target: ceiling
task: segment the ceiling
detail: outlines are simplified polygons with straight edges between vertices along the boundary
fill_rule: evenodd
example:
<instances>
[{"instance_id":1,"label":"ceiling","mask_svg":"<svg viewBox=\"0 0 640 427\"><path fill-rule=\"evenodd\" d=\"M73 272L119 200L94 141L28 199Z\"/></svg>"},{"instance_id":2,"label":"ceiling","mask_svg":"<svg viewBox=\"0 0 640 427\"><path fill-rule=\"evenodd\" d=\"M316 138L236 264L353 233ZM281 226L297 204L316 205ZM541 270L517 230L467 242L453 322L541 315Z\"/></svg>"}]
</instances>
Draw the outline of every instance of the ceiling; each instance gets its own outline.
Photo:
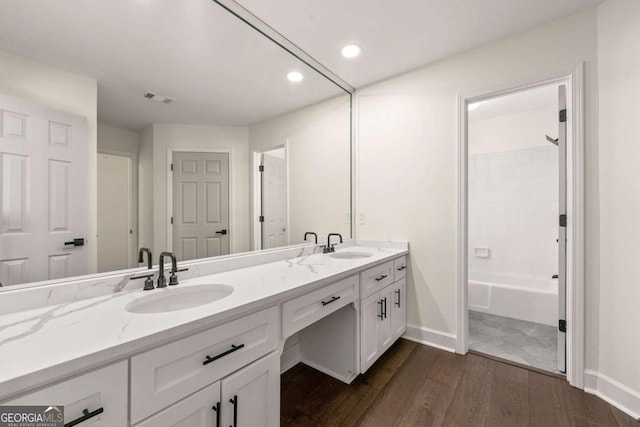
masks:
<instances>
[{"instance_id":1,"label":"ceiling","mask_svg":"<svg viewBox=\"0 0 640 427\"><path fill-rule=\"evenodd\" d=\"M477 103L477 108L469 111L468 116L470 121L484 120L522 112L546 108L558 108L558 83L517 92Z\"/></svg>"},{"instance_id":2,"label":"ceiling","mask_svg":"<svg viewBox=\"0 0 640 427\"><path fill-rule=\"evenodd\" d=\"M98 80L98 120L103 123L130 129L139 129L153 123L248 125L342 94L341 90L210 0L171 1L167 0L117 0L99 1L77 0L22 0L0 2L0 49ZM166 105L146 100L141 96L146 90L178 99L172 104ZM286 80L287 71L301 70L305 76L304 82L293 84Z\"/></svg>"},{"instance_id":3,"label":"ceiling","mask_svg":"<svg viewBox=\"0 0 640 427\"><path fill-rule=\"evenodd\" d=\"M379 0L270 0L237 0L246 8L259 17L354 87L359 88L517 32L522 31L594 6L603 0L401 0L397 1ZM360 58L349 60L340 57L340 47L349 43L357 43L363 48Z\"/></svg>"}]
</instances>

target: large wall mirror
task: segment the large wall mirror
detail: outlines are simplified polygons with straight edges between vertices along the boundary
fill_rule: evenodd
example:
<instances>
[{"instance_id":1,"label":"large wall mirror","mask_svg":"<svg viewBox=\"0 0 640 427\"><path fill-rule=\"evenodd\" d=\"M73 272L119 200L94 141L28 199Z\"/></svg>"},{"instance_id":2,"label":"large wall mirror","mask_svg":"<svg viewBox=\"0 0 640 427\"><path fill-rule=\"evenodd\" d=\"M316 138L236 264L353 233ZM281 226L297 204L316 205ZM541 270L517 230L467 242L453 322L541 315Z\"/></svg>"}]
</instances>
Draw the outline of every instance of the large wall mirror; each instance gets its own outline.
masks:
<instances>
[{"instance_id":1,"label":"large wall mirror","mask_svg":"<svg viewBox=\"0 0 640 427\"><path fill-rule=\"evenodd\" d=\"M152 248L156 264L160 251L171 250L181 260L211 257L302 243L305 231L351 236L351 163L350 94L212 0L167 1L135 0L88 1L84 0L20 0L0 4L0 281L3 287L137 267L140 247Z\"/></svg>"}]
</instances>

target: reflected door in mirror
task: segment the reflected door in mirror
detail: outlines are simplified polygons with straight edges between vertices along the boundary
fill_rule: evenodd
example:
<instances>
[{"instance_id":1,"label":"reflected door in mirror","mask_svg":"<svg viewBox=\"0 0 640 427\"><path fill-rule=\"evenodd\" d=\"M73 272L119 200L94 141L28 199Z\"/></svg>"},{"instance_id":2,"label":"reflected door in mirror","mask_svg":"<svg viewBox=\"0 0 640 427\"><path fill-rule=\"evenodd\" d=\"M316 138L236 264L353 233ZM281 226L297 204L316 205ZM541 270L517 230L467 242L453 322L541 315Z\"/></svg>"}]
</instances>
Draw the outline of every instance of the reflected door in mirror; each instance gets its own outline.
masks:
<instances>
[{"instance_id":1,"label":"reflected door in mirror","mask_svg":"<svg viewBox=\"0 0 640 427\"><path fill-rule=\"evenodd\" d=\"M229 254L230 250L229 227L229 153L195 152L173 152L173 210L172 239L173 251L180 261Z\"/></svg>"},{"instance_id":2,"label":"reflected door in mirror","mask_svg":"<svg viewBox=\"0 0 640 427\"><path fill-rule=\"evenodd\" d=\"M263 219L262 226L262 248L266 249L284 246L288 244L286 236L287 222L286 175L286 164L285 159L264 152L262 156L262 215Z\"/></svg>"},{"instance_id":3,"label":"reflected door in mirror","mask_svg":"<svg viewBox=\"0 0 640 427\"><path fill-rule=\"evenodd\" d=\"M88 192L88 170L89 154L86 119L67 113L52 110L0 94L0 283L7 285L61 278L89 273L89 251L85 243L94 244L87 233L89 215Z\"/></svg>"}]
</instances>

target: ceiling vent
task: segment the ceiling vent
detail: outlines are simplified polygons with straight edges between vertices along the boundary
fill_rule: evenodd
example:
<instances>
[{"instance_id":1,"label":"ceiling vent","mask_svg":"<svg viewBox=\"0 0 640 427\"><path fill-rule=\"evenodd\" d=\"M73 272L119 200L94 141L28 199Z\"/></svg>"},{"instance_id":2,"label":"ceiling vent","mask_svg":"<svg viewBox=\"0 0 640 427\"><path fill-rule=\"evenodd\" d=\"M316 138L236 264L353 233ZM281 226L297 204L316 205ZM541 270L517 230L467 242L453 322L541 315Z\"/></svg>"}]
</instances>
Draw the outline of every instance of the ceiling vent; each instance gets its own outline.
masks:
<instances>
[{"instance_id":1,"label":"ceiling vent","mask_svg":"<svg viewBox=\"0 0 640 427\"><path fill-rule=\"evenodd\" d=\"M169 97L161 95L157 95L156 93L148 91L144 92L143 97L149 100L151 100L155 102L166 104L170 104L176 101L176 99L174 98Z\"/></svg>"},{"instance_id":2,"label":"ceiling vent","mask_svg":"<svg viewBox=\"0 0 640 427\"><path fill-rule=\"evenodd\" d=\"M143 94L144 98L148 99L152 99L156 97L156 94L152 92L148 91Z\"/></svg>"},{"instance_id":3,"label":"ceiling vent","mask_svg":"<svg viewBox=\"0 0 640 427\"><path fill-rule=\"evenodd\" d=\"M166 97L162 97L162 98L161 102L165 104L170 104L174 102L175 100L174 98Z\"/></svg>"}]
</instances>

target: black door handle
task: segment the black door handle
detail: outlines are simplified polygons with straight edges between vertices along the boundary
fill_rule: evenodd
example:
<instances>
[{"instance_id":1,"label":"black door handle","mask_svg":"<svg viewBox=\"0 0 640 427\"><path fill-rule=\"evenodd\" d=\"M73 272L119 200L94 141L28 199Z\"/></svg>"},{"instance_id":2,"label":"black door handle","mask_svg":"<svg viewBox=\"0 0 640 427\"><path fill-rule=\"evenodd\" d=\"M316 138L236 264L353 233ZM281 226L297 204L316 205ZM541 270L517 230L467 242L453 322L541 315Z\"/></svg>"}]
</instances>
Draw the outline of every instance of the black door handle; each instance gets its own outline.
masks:
<instances>
[{"instance_id":1,"label":"black door handle","mask_svg":"<svg viewBox=\"0 0 640 427\"><path fill-rule=\"evenodd\" d=\"M217 401L216 405L212 406L212 410L216 412L216 427L220 427L221 415L221 403Z\"/></svg>"},{"instance_id":2,"label":"black door handle","mask_svg":"<svg viewBox=\"0 0 640 427\"><path fill-rule=\"evenodd\" d=\"M101 407L90 413L88 409L83 409L83 415L80 417L68 423L64 424L64 427L72 427L77 425L104 412L104 409Z\"/></svg>"},{"instance_id":3,"label":"black door handle","mask_svg":"<svg viewBox=\"0 0 640 427\"><path fill-rule=\"evenodd\" d=\"M560 277L558 276L560 275L556 274L552 276L552 279L557 279Z\"/></svg>"},{"instance_id":4,"label":"black door handle","mask_svg":"<svg viewBox=\"0 0 640 427\"><path fill-rule=\"evenodd\" d=\"M394 292L396 293L398 298L397 299L396 306L399 307L400 307L401 294L401 290L399 289L398 289Z\"/></svg>"},{"instance_id":5,"label":"black door handle","mask_svg":"<svg viewBox=\"0 0 640 427\"><path fill-rule=\"evenodd\" d=\"M214 232L217 234L226 235L227 235L227 230L225 229L222 230Z\"/></svg>"},{"instance_id":6,"label":"black door handle","mask_svg":"<svg viewBox=\"0 0 640 427\"><path fill-rule=\"evenodd\" d=\"M77 247L80 246L84 246L85 242L84 243L84 238L76 238L71 241L64 242L64 245L67 246L73 246Z\"/></svg>"},{"instance_id":7,"label":"black door handle","mask_svg":"<svg viewBox=\"0 0 640 427\"><path fill-rule=\"evenodd\" d=\"M388 277L389 276L383 274L383 275L380 276L374 279L377 281L380 281Z\"/></svg>"},{"instance_id":8,"label":"black door handle","mask_svg":"<svg viewBox=\"0 0 640 427\"><path fill-rule=\"evenodd\" d=\"M380 300L377 302L380 306L380 314L377 315L381 320L385 320L384 319L383 300Z\"/></svg>"},{"instance_id":9,"label":"black door handle","mask_svg":"<svg viewBox=\"0 0 640 427\"><path fill-rule=\"evenodd\" d=\"M238 403L238 399L237 395L234 395L233 399L230 399L230 403L234 404L233 405L233 427L237 427L237 423Z\"/></svg>"}]
</instances>

